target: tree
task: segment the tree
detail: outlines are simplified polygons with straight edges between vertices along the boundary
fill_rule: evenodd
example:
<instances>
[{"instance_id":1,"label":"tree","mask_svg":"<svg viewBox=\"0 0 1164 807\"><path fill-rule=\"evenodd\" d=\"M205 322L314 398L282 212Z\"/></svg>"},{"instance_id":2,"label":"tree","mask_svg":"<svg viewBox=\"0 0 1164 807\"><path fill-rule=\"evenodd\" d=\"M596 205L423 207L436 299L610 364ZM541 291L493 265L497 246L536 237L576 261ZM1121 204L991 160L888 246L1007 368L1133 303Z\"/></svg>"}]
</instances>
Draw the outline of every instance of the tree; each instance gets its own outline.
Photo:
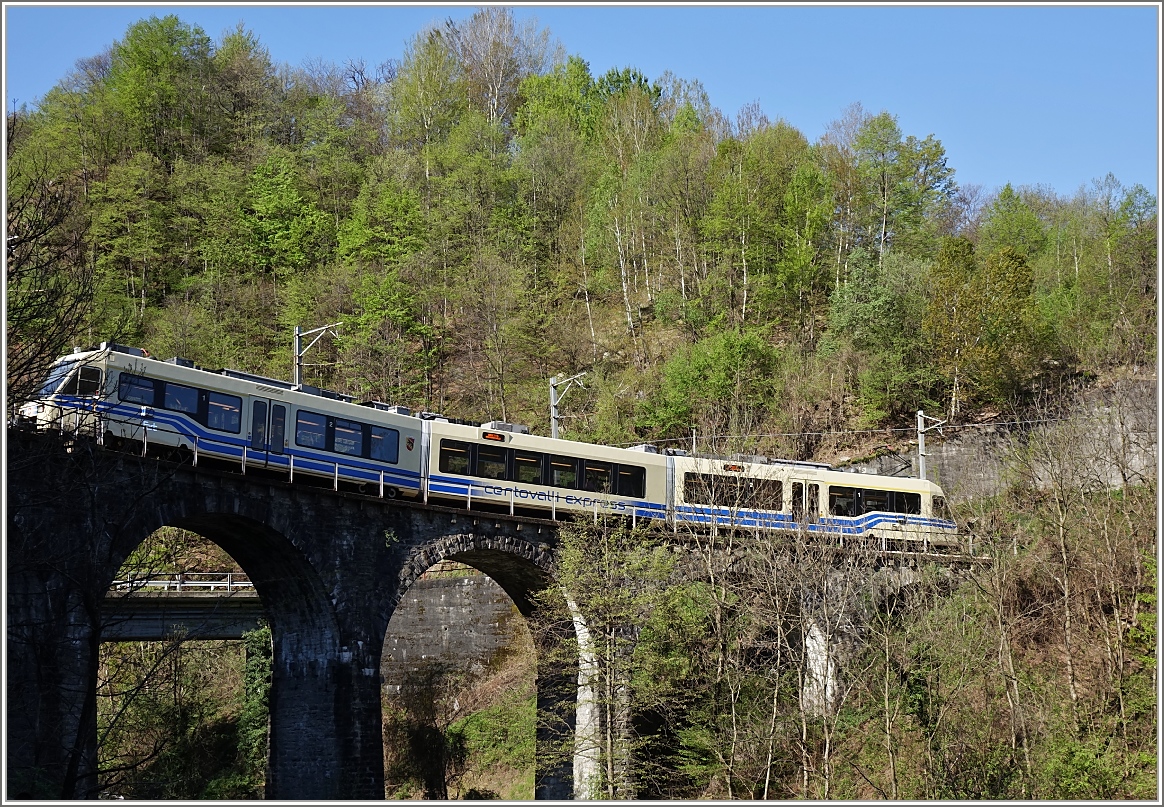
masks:
<instances>
[{"instance_id":1,"label":"tree","mask_svg":"<svg viewBox=\"0 0 1164 807\"><path fill-rule=\"evenodd\" d=\"M77 189L69 182L54 178L47 155L30 149L18 155L14 151L23 138L24 118L14 112L7 120L6 301L6 387L9 404L17 405L31 398L54 360L65 353L75 339L85 334L93 304L96 283L94 267L85 245L88 221Z\"/></svg>"},{"instance_id":2,"label":"tree","mask_svg":"<svg viewBox=\"0 0 1164 807\"><path fill-rule=\"evenodd\" d=\"M845 362L849 373L853 376L865 419L869 425L909 416L924 406L935 380L922 325L928 302L925 291L929 278L929 266L919 261L891 253L879 268L864 251L859 249L852 252L849 281L836 287L830 298L828 332L821 344L821 353L833 356L837 362ZM848 354L845 347L851 347L855 352Z\"/></svg>"},{"instance_id":3,"label":"tree","mask_svg":"<svg viewBox=\"0 0 1164 807\"><path fill-rule=\"evenodd\" d=\"M972 245L967 239L956 238L945 241L933 269L933 296L923 324L933 341L940 369L951 385L950 420L957 418L966 398L978 397L999 404L1020 391L1021 385L1033 375L1039 361L1043 338L1033 321L1032 276L1026 259L1012 248L1004 247L979 264Z\"/></svg>"},{"instance_id":4,"label":"tree","mask_svg":"<svg viewBox=\"0 0 1164 807\"><path fill-rule=\"evenodd\" d=\"M1046 239L1043 226L1033 211L1012 188L1009 182L984 212L985 217L979 228L978 248L981 254L988 255L1006 246L1030 261L1045 247Z\"/></svg>"},{"instance_id":5,"label":"tree","mask_svg":"<svg viewBox=\"0 0 1164 807\"><path fill-rule=\"evenodd\" d=\"M459 25L448 19L445 26L452 49L457 55L464 72L469 103L480 111L491 122L507 128L518 105L518 88L527 76L542 75L551 61L560 62L561 45L551 41L548 29L538 30L536 18L530 18L519 26L514 19L512 11L506 8L487 7L478 9L465 23Z\"/></svg>"},{"instance_id":6,"label":"tree","mask_svg":"<svg viewBox=\"0 0 1164 807\"><path fill-rule=\"evenodd\" d=\"M163 18L151 17L130 27L124 40L114 43L109 78L110 90L115 103L127 121L137 146L145 148L167 167L181 154L192 148L206 154L207 117L214 108L209 103L212 69L212 42L200 28L182 23L176 15L169 15Z\"/></svg>"},{"instance_id":7,"label":"tree","mask_svg":"<svg viewBox=\"0 0 1164 807\"><path fill-rule=\"evenodd\" d=\"M854 146L857 171L861 180L865 212L865 243L882 260L891 245L899 241L905 246L911 239L924 247L923 233L928 221L943 218L954 191L953 170L947 166L943 146L931 135L921 141L911 135L904 139L895 117L883 112L863 123L855 139Z\"/></svg>"},{"instance_id":8,"label":"tree","mask_svg":"<svg viewBox=\"0 0 1164 807\"><path fill-rule=\"evenodd\" d=\"M691 426L698 426L705 439L716 434L743 434L763 419L768 385L780 353L757 331L725 331L704 339L676 354L663 366L661 386L653 398L640 407L639 423L652 429L658 438L687 438Z\"/></svg>"},{"instance_id":9,"label":"tree","mask_svg":"<svg viewBox=\"0 0 1164 807\"><path fill-rule=\"evenodd\" d=\"M245 226L250 233L253 268L270 275L273 280L284 279L316 262L332 232L327 216L299 188L300 177L289 155L274 150L252 173L243 215Z\"/></svg>"},{"instance_id":10,"label":"tree","mask_svg":"<svg viewBox=\"0 0 1164 807\"><path fill-rule=\"evenodd\" d=\"M394 137L397 142L420 154L425 154L428 147L439 142L446 136L459 117L465 103L465 88L460 66L448 41L438 30L430 30L417 35L410 41L392 86L391 112ZM425 179L429 178L429 163L425 159Z\"/></svg>"},{"instance_id":11,"label":"tree","mask_svg":"<svg viewBox=\"0 0 1164 807\"><path fill-rule=\"evenodd\" d=\"M636 717L655 708L658 691L644 673L652 664L641 649L640 637L668 601L673 579L674 561L663 532L645 526L635 530L629 524L601 519L596 525L583 520L561 528L557 556L560 590L547 590L539 599L540 619L556 619L584 625L584 643L577 633L562 649L576 659L584 652L591 663L585 667L599 713L599 732L592 738L598 747L586 746L568 751L598 758L600 774L588 798L633 798L640 790L638 755L644 741L636 730Z\"/></svg>"}]
</instances>

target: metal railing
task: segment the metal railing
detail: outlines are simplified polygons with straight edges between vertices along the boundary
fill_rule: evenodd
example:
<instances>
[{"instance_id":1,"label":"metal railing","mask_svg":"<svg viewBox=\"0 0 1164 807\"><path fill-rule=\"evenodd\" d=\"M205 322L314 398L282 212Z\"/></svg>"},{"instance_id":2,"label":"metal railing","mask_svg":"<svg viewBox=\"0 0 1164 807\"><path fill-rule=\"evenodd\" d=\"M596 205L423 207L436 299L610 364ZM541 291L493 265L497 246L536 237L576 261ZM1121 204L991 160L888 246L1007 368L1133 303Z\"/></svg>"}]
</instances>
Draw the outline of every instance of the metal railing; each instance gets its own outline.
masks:
<instances>
[{"instance_id":1,"label":"metal railing","mask_svg":"<svg viewBox=\"0 0 1164 807\"><path fill-rule=\"evenodd\" d=\"M143 575L129 575L126 579L114 581L110 590L121 591L230 591L253 590L253 584L245 573L238 572L186 572L182 573Z\"/></svg>"}]
</instances>

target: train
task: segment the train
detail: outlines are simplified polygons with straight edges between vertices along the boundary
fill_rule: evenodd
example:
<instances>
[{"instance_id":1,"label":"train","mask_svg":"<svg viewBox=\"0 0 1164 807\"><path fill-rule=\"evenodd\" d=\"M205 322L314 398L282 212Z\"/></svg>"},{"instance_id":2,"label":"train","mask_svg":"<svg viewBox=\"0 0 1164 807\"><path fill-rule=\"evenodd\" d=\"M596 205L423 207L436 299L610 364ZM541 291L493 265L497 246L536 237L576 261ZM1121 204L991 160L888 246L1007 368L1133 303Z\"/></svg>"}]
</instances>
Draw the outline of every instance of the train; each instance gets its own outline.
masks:
<instances>
[{"instance_id":1,"label":"train","mask_svg":"<svg viewBox=\"0 0 1164 807\"><path fill-rule=\"evenodd\" d=\"M711 456L652 446L613 447L535 435L526 426L498 421L476 423L376 401L358 402L349 395L229 369L210 370L178 356L161 361L142 349L106 342L93 349L78 348L54 362L34 398L16 410L15 425L33 430L92 435L106 448L167 455L196 465L200 462L381 497L409 499L430 504L555 519L618 516L637 524L641 519L661 521L673 527L805 531L825 537L863 537L888 550L957 552L958 534L941 487L926 480L836 470L825 464L745 455Z\"/></svg>"}]
</instances>

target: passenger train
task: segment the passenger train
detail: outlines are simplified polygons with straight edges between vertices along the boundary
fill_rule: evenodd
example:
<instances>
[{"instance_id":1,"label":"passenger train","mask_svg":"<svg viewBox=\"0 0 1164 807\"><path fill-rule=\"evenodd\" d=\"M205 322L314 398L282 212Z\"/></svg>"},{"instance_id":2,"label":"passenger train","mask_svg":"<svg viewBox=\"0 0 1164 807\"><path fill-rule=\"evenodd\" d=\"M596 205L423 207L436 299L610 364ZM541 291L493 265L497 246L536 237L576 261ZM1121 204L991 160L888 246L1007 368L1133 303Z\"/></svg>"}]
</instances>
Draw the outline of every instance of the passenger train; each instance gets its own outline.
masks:
<instances>
[{"instance_id":1,"label":"passenger train","mask_svg":"<svg viewBox=\"0 0 1164 807\"><path fill-rule=\"evenodd\" d=\"M16 424L35 429L94 434L106 447L180 456L191 462L229 463L242 473L263 470L294 482L303 480L390 498L398 496L435 504L553 518L616 515L632 520L655 519L674 525L720 525L745 529L805 530L825 536L871 536L887 549L955 552L958 540L940 488L929 481L832 470L828 465L751 456L711 457L647 445L617 448L532 435L526 427L501 422L471 423L374 401L357 403L351 396L227 369L212 372L180 357L161 361L138 349L105 342L97 349L76 351L54 362L35 399L19 408Z\"/></svg>"}]
</instances>

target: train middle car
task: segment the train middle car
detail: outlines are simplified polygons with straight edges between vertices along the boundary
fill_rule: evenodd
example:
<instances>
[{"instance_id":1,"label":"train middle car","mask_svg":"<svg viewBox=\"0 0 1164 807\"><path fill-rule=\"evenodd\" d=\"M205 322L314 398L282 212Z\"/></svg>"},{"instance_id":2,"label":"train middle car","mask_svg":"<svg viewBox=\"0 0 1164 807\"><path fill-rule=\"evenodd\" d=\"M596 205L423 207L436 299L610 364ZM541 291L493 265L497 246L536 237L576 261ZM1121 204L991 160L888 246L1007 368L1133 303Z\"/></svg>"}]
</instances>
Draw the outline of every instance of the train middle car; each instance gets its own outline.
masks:
<instances>
[{"instance_id":1,"label":"train middle car","mask_svg":"<svg viewBox=\"0 0 1164 807\"><path fill-rule=\"evenodd\" d=\"M830 536L873 535L895 545L954 546L955 526L945 511L942 490L928 481L836 471L824 465L745 457L690 456L678 451L659 453L651 446L616 448L531 435L525 427L496 422L477 425L376 402L356 403L348 396L231 370L208 371L180 358L158 361L139 349L108 344L61 358L53 365L37 399L21 408L18 419L36 428L96 433L106 444L178 452L197 463L201 457L287 475L291 482L308 478L391 498L397 495L461 507L556 518L568 514L663 520L678 525L807 531Z\"/></svg>"}]
</instances>

